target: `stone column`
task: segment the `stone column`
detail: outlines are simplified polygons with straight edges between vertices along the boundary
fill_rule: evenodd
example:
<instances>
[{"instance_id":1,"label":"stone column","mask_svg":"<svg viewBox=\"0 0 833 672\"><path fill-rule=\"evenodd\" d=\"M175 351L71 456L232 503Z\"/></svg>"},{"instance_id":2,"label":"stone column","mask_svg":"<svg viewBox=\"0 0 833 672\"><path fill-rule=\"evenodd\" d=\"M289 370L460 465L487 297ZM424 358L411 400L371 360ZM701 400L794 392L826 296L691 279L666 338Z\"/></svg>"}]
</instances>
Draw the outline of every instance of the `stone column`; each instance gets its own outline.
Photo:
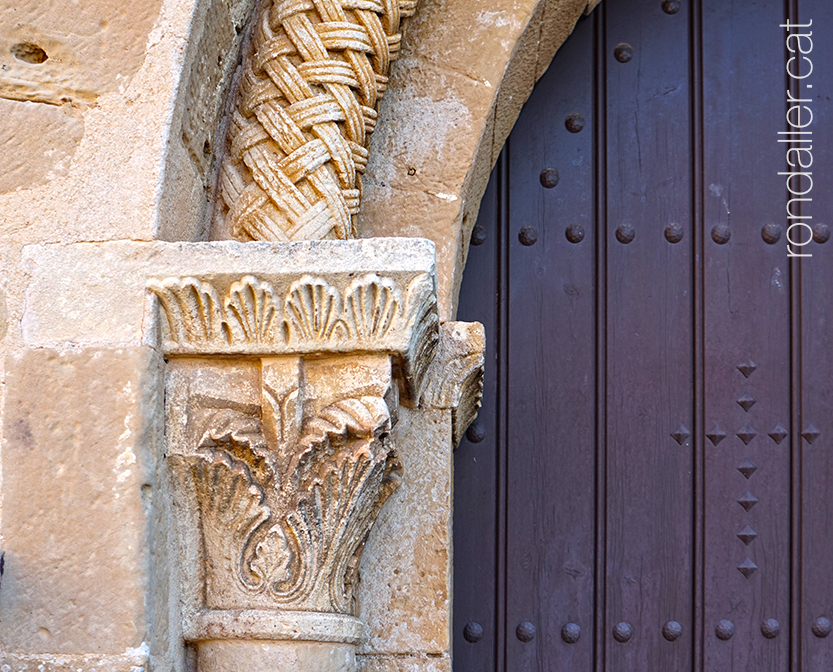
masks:
<instances>
[{"instance_id":1,"label":"stone column","mask_svg":"<svg viewBox=\"0 0 833 672\"><path fill-rule=\"evenodd\" d=\"M318 672L355 671L355 648L362 638L362 623L352 615L361 553L378 512L403 478L407 478L390 435L400 405L452 409L454 438L458 439L479 405L483 358L482 326L458 323L438 324L433 248L423 240L387 241L389 256L368 257L369 241L306 243L302 272L287 274L276 269L244 274L208 273L150 278L147 284L162 305L162 344L168 365L166 379L166 457L171 469L185 577L183 638L195 648L199 672L308 670ZM345 263L333 265L333 245Z\"/></svg>"}]
</instances>

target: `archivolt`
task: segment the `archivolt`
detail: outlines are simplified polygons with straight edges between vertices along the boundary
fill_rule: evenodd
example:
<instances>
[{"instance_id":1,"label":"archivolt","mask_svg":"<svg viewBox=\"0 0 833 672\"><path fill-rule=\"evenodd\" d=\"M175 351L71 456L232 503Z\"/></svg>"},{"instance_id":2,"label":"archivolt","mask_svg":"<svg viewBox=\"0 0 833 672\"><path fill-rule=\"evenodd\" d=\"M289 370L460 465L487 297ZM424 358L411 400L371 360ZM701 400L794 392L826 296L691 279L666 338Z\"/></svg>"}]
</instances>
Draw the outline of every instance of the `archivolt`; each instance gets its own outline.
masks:
<instances>
[{"instance_id":1,"label":"archivolt","mask_svg":"<svg viewBox=\"0 0 833 672\"><path fill-rule=\"evenodd\" d=\"M412 13L415 0L268 0L258 16L252 45L236 95L219 182L221 198L211 237L269 240L292 240L329 237L422 236L436 242L441 319L452 319L471 231L492 166L533 87L581 15L599 0L493 0L489 4L462 0L422 0L414 17L408 21L400 50L399 19ZM400 57L386 78L388 62L399 53ZM376 103L386 89L385 99L376 115ZM367 141L375 126L368 158Z\"/></svg>"},{"instance_id":2,"label":"archivolt","mask_svg":"<svg viewBox=\"0 0 833 672\"><path fill-rule=\"evenodd\" d=\"M358 228L360 236L423 236L436 241L441 319L452 319L471 232L489 175L507 137L530 93L583 12L589 12L600 0L528 0L494 0L488 4L462 0L423 0L406 29L401 57L394 66L371 145Z\"/></svg>"}]
</instances>

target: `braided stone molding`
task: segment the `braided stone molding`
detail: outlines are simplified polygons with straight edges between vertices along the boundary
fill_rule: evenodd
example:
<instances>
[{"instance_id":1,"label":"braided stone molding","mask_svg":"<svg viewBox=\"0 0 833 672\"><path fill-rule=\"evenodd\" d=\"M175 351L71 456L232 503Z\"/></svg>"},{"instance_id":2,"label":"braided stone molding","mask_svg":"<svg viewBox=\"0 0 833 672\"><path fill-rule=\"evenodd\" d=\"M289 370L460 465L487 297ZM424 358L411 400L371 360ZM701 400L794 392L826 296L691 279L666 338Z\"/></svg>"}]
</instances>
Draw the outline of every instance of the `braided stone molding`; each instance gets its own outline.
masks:
<instances>
[{"instance_id":1,"label":"braided stone molding","mask_svg":"<svg viewBox=\"0 0 833 672\"><path fill-rule=\"evenodd\" d=\"M259 13L250 54L245 60L229 132L228 152L222 164L220 179L221 208L235 238L240 240L289 241L353 237L361 195L361 176L367 164L368 139L376 124L378 103L386 87L390 63L398 53L401 39L400 20L413 14L417 0L266 0Z\"/></svg>"}]
</instances>

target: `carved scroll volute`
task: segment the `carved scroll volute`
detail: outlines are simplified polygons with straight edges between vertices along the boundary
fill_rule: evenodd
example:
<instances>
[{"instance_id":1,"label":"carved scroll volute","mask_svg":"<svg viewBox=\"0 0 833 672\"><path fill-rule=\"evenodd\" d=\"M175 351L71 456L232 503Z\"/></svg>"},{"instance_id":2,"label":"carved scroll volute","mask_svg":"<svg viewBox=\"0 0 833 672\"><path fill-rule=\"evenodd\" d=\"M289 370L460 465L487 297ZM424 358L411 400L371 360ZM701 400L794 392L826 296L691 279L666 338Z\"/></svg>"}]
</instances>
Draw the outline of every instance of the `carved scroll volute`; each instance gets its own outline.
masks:
<instances>
[{"instance_id":1,"label":"carved scroll volute","mask_svg":"<svg viewBox=\"0 0 833 672\"><path fill-rule=\"evenodd\" d=\"M483 380L485 357L485 330L481 323L447 322L442 325L439 352L428 371L426 384L422 399L422 405L427 408L452 409L452 438L454 447L458 445L464 433L476 416L481 404L483 388Z\"/></svg>"}]
</instances>

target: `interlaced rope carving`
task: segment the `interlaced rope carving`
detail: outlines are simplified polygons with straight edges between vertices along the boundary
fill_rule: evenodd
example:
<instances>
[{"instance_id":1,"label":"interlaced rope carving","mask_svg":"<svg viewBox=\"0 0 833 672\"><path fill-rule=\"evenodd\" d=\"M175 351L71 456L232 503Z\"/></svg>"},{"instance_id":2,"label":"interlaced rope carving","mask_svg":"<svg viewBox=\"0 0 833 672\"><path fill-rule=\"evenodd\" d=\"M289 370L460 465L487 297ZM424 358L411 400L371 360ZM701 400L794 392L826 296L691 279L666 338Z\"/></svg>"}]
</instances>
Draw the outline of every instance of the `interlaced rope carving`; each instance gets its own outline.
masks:
<instances>
[{"instance_id":1,"label":"interlaced rope carving","mask_svg":"<svg viewBox=\"0 0 833 672\"><path fill-rule=\"evenodd\" d=\"M366 167L368 138L377 120L377 105L386 87L390 63L398 53L401 39L400 20L413 14L417 0L267 0L259 13L251 55L246 59L230 127L228 152L221 168L220 186L224 212L235 238L242 240L286 241L353 237L361 195L361 176Z\"/></svg>"}]
</instances>

